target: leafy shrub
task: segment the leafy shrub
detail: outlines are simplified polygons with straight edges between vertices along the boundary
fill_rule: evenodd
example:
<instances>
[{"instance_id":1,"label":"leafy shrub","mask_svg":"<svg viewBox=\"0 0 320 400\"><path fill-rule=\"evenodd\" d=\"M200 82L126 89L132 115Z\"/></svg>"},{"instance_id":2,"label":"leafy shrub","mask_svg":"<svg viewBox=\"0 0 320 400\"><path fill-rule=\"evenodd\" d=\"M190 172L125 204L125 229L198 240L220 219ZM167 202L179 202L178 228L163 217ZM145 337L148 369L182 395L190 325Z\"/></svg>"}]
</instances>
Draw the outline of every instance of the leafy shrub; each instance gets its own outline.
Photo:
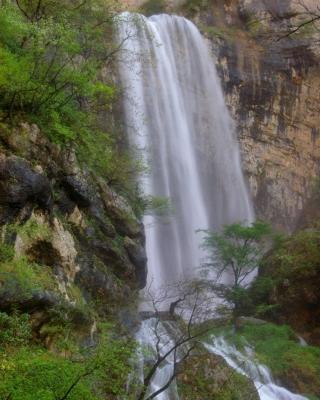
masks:
<instances>
[{"instance_id":1,"label":"leafy shrub","mask_svg":"<svg viewBox=\"0 0 320 400\"><path fill-rule=\"evenodd\" d=\"M51 235L50 228L47 223L40 223L32 216L26 223L22 225L18 224L10 225L9 230L16 233L20 235L23 240L27 242L35 240L39 240L48 241L51 239Z\"/></svg>"},{"instance_id":2,"label":"leafy shrub","mask_svg":"<svg viewBox=\"0 0 320 400\"><path fill-rule=\"evenodd\" d=\"M99 69L110 51L108 41L103 37L112 23L110 12L100 1L85 1L81 7L73 7L70 1L59 2L47 0L38 3L38 8L31 2L19 2L20 8L15 2L0 5L0 56L1 60L0 77L1 108L11 117L14 112L20 111L28 114L43 128L54 141L65 142L76 138L79 129L90 122L81 106L83 102L91 103L92 108L110 100L114 93L112 87L97 81ZM86 18L82 18L82 13L87 13ZM107 42L108 46L101 46ZM101 38L101 43L96 41ZM88 48L94 44L93 48Z\"/></svg>"},{"instance_id":3,"label":"leafy shrub","mask_svg":"<svg viewBox=\"0 0 320 400\"><path fill-rule=\"evenodd\" d=\"M103 325L100 329L101 335L99 345L94 351L86 349L85 353L73 353L72 358L65 358L51 353L44 349L33 347L21 347L2 355L0 363L0 398L5 398L9 396L14 400L89 400L126 398L126 381L131 368L130 361L134 347L133 343L124 339L116 339L112 337L112 327Z\"/></svg>"},{"instance_id":4,"label":"leafy shrub","mask_svg":"<svg viewBox=\"0 0 320 400\"><path fill-rule=\"evenodd\" d=\"M25 344L27 344L31 337L31 328L28 314L22 314L14 313L11 315L6 314L8 313L0 312L0 347L11 345L15 346Z\"/></svg>"},{"instance_id":5,"label":"leafy shrub","mask_svg":"<svg viewBox=\"0 0 320 400\"><path fill-rule=\"evenodd\" d=\"M8 293L18 299L28 298L32 296L33 293L43 290L55 290L56 284L49 268L32 263L29 262L26 257L22 257L9 262L0 263L0 295L8 295Z\"/></svg>"},{"instance_id":6,"label":"leafy shrub","mask_svg":"<svg viewBox=\"0 0 320 400\"><path fill-rule=\"evenodd\" d=\"M38 349L29 349L25 348L19 350L12 356L7 355L0 360L0 397L4 399L9 397L15 400L48 400L63 399L74 382L79 381L65 399L72 400L95 400L100 398L94 395L89 376L86 376L86 371L84 363L78 362L74 362L55 356L44 350Z\"/></svg>"},{"instance_id":7,"label":"leafy shrub","mask_svg":"<svg viewBox=\"0 0 320 400\"><path fill-rule=\"evenodd\" d=\"M0 243L0 263L3 262L12 260L14 255L14 250L13 246L8 245L3 243Z\"/></svg>"}]
</instances>

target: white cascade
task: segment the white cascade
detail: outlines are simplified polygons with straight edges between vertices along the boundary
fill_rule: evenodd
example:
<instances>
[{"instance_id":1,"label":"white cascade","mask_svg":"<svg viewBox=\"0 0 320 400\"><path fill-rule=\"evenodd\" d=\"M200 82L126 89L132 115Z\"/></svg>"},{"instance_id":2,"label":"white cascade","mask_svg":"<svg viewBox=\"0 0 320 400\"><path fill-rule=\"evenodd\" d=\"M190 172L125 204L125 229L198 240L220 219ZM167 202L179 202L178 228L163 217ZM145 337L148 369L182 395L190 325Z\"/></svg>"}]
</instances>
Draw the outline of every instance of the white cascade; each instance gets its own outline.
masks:
<instances>
[{"instance_id":1,"label":"white cascade","mask_svg":"<svg viewBox=\"0 0 320 400\"><path fill-rule=\"evenodd\" d=\"M309 400L305 397L297 394L294 394L286 389L276 384L269 369L264 365L258 364L254 357L254 350L248 345L243 352L238 351L235 346L230 344L222 337L214 337L213 335L211 342L205 344L208 351L216 354L222 356L229 365L240 373L252 379L258 391L261 400Z\"/></svg>"},{"instance_id":2,"label":"white cascade","mask_svg":"<svg viewBox=\"0 0 320 400\"><path fill-rule=\"evenodd\" d=\"M173 215L166 219L147 215L144 220L146 232L146 245L148 260L148 281L155 289L194 277L195 272L200 263L201 253L199 249L200 235L196 233L197 229L217 229L223 225L237 221L253 221L253 212L242 174L239 149L232 120L229 115L213 60L208 45L194 24L182 17L163 15L146 18L140 15L125 13L120 16L119 31L120 39L123 43L123 49L119 65L121 82L124 89L124 109L128 136L132 146L139 149L150 169L149 173L143 178L144 193L170 199L174 210Z\"/></svg>"},{"instance_id":3,"label":"white cascade","mask_svg":"<svg viewBox=\"0 0 320 400\"><path fill-rule=\"evenodd\" d=\"M193 23L181 17L162 15L146 18L140 15L125 13L119 17L119 40L123 44L119 65L120 77L123 89L125 120L130 145L135 149L149 167L149 173L141 178L144 194L170 198L175 213L166 220L149 215L144 217L148 263L148 285L156 289L195 277L202 256L199 246L200 237L195 233L197 229L219 229L222 225L238 221L250 223L254 218L252 207L246 188L241 168L240 154L233 123L228 112L215 66L209 47ZM258 388L261 400L305 400L302 396L294 395L274 384L264 367L258 366L259 372L265 371L263 385ZM143 347L151 348L150 359L155 351L154 320L150 319L141 324L137 339ZM233 368L240 370L229 347L220 340L206 346L209 351L222 355ZM164 384L171 375L172 363L169 357L158 371L151 384L151 394ZM179 400L174 382L169 389L157 396L156 400ZM170 345L170 333L163 324L161 333L164 349ZM142 375L144 363L148 361L142 352L140 358L140 367ZM241 372L250 375L247 371Z\"/></svg>"}]
</instances>

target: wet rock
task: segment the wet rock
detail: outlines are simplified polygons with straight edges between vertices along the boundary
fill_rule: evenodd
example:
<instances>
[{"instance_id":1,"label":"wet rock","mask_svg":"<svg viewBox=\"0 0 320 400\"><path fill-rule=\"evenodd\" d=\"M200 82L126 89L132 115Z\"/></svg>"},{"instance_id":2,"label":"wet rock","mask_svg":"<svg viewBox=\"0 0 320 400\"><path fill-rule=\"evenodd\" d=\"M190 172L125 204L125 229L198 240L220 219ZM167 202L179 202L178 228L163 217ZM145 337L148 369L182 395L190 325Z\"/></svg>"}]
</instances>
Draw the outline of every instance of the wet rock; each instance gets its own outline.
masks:
<instances>
[{"instance_id":1,"label":"wet rock","mask_svg":"<svg viewBox=\"0 0 320 400\"><path fill-rule=\"evenodd\" d=\"M135 237L139 237L143 231L143 228L141 223L136 217L132 209L128 203L125 199L110 188L102 179L98 179L98 184L100 188L101 192L101 197L110 216L117 230L120 234L124 236Z\"/></svg>"},{"instance_id":2,"label":"wet rock","mask_svg":"<svg viewBox=\"0 0 320 400\"><path fill-rule=\"evenodd\" d=\"M19 157L13 156L6 157L4 154L1 154L0 161L0 204L10 205L12 207L22 208L28 201L33 201L39 206L45 209L51 209L52 205L52 194L50 182L45 176L34 171L29 163L25 160Z\"/></svg>"},{"instance_id":3,"label":"wet rock","mask_svg":"<svg viewBox=\"0 0 320 400\"><path fill-rule=\"evenodd\" d=\"M139 288L143 288L146 284L147 272L147 259L146 250L144 246L142 245L140 241L134 240L128 237L124 237L124 246L128 252L129 258L135 267L136 275L138 282Z\"/></svg>"},{"instance_id":4,"label":"wet rock","mask_svg":"<svg viewBox=\"0 0 320 400\"><path fill-rule=\"evenodd\" d=\"M93 189L89 184L87 179L84 176L78 175L75 176L71 175L69 176L65 176L62 180L62 184L65 189L70 197L75 203L81 207L89 207L92 201L95 196Z\"/></svg>"}]
</instances>

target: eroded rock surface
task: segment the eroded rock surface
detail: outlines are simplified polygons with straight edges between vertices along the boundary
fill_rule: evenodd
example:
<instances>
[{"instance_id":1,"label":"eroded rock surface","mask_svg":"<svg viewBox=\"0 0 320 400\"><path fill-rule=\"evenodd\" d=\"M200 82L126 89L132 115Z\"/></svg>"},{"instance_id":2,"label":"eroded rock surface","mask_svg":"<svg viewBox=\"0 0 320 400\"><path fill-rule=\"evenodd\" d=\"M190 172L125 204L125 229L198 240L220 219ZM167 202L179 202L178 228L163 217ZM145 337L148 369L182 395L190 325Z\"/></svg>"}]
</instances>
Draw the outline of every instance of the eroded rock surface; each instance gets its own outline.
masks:
<instances>
[{"instance_id":1,"label":"eroded rock surface","mask_svg":"<svg viewBox=\"0 0 320 400\"><path fill-rule=\"evenodd\" d=\"M86 324L93 323L88 306L94 304L94 311L104 315L109 315L115 312L121 304L125 305L130 296L134 296L135 291L145 285L146 277L146 261L143 226L125 200L104 182L79 165L72 149L64 150L48 141L35 125L22 124L12 131L2 130L0 134L4 146L0 151L0 214L1 252L7 252L12 248L14 252L13 257L8 253L8 262L0 272L0 309L4 310L17 308L34 315L39 331L46 320L50 320L49 314L58 307L75 316L77 320ZM33 269L42 273L40 278L31 285ZM6 259L6 254L1 255L1 261ZM30 268L30 272L24 273L24 269Z\"/></svg>"}]
</instances>

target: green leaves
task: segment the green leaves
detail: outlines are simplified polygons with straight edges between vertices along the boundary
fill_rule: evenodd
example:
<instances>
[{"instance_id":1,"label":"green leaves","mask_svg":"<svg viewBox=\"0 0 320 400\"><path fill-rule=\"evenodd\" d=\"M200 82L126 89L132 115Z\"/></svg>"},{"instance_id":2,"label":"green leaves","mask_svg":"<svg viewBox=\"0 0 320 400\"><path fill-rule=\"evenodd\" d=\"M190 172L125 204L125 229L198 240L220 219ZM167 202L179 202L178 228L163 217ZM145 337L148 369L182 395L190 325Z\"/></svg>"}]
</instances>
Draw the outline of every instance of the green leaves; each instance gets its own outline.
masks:
<instances>
[{"instance_id":1,"label":"green leaves","mask_svg":"<svg viewBox=\"0 0 320 400\"><path fill-rule=\"evenodd\" d=\"M18 5L0 5L0 106L10 118L18 112L26 113L34 121L52 138L57 142L64 143L75 139L79 134L76 122L78 113L82 113L84 104L96 105L109 103L113 100L114 90L110 85L99 82L97 78L110 45L106 36L106 31L113 24L109 9L97 1L84 2L82 6L86 8L86 17L82 17L82 7L75 7L70 1L60 2L47 0L40 2L28 2L20 1ZM94 131L91 118L86 121ZM106 23L98 24L102 17ZM96 113L93 106L89 113ZM72 113L75 118L69 118Z\"/></svg>"},{"instance_id":2,"label":"green leaves","mask_svg":"<svg viewBox=\"0 0 320 400\"><path fill-rule=\"evenodd\" d=\"M28 314L19 314L15 311L11 316L4 312L0 312L0 346L5 347L9 345L17 346L27 344L31 337L31 327Z\"/></svg>"},{"instance_id":3,"label":"green leaves","mask_svg":"<svg viewBox=\"0 0 320 400\"><path fill-rule=\"evenodd\" d=\"M203 241L202 247L209 252L207 266L211 266L217 270L219 276L224 272L228 272L232 274L234 281L233 287L237 288L244 282L246 277L257 268L262 255L263 249L261 243L264 238L271 234L271 230L270 225L261 221L255 221L252 225L248 226L238 223L224 226L222 232L203 231L205 234Z\"/></svg>"}]
</instances>

